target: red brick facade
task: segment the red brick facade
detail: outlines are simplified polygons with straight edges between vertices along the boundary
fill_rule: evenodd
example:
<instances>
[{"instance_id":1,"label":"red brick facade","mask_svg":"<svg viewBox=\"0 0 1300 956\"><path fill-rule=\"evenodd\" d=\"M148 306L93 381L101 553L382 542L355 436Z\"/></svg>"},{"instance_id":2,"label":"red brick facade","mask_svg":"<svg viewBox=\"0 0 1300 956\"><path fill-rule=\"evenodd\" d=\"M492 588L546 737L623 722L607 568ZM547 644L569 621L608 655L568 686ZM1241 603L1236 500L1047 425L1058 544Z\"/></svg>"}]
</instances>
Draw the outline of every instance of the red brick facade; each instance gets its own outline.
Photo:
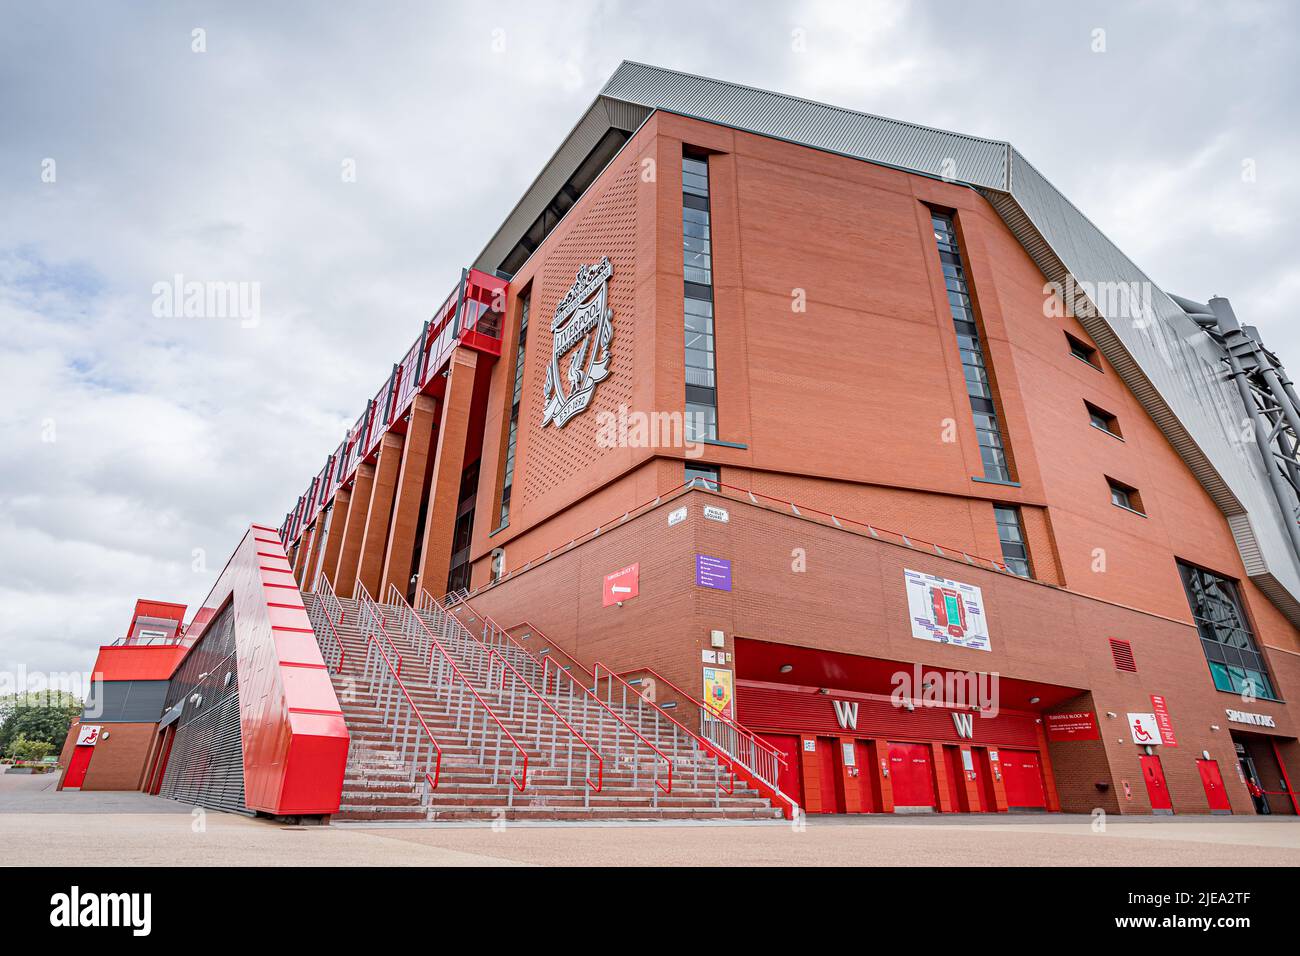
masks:
<instances>
[{"instance_id":1,"label":"red brick facade","mask_svg":"<svg viewBox=\"0 0 1300 956\"><path fill-rule=\"evenodd\" d=\"M472 551L474 588L486 588L499 552L511 576L472 600L507 626L528 619L581 662L653 668L697 693L710 629L723 630L736 675L751 680L737 639L956 671L996 671L1014 683L1057 688L1053 709L1096 713L1099 740L1037 743L1048 801L1068 810L1150 811L1147 792L1124 715L1152 711L1152 694L1166 698L1179 745L1156 748L1177 813L1207 809L1196 758L1217 760L1234 812L1252 812L1228 730L1275 738L1291 777L1297 773L1296 729L1284 702L1243 702L1214 689L1175 563L1180 558L1236 580L1282 697L1300 676L1300 634L1248 579L1226 519L1108 363L1093 367L1069 354L1065 334L1088 341L1082 326L1056 306L1040 272L988 202L969 188L659 112L648 120L512 279L500 360L491 368ZM720 468L721 482L941 544L946 549L1002 560L992 505L1019 505L1036 583L732 500L727 524L702 520L703 493L690 495L690 519L669 528L666 505L611 528L622 515L681 484L689 455L683 447L601 447L598 416L616 411L681 412L684 399L681 158L684 145L708 151L719 436L697 460ZM579 267L604 257L612 262L613 367L590 408L561 429L541 425L551 317ZM932 208L954 213L1016 481L986 483L930 219ZM903 585L904 567L982 587L993 651L973 651L919 641L910 632ZM509 523L497 528L522 295L531 306ZM979 807L972 783L952 780L955 755L933 742L937 809ZM619 609L600 606L602 575L639 561L640 595ZM730 593L696 587L693 560L697 552L727 557L734 565ZM888 779L857 776L843 790L844 808L889 805ZM1111 504L1107 476L1140 490L1144 516ZM1107 643L1111 636L1131 642L1138 672L1117 671ZM1122 439L1090 426L1085 401L1116 416ZM1229 726L1229 708L1271 715L1276 728ZM811 756L802 765L810 805L824 783ZM990 795L1001 801L1001 775L991 766ZM603 533L554 555L599 525Z\"/></svg>"}]
</instances>

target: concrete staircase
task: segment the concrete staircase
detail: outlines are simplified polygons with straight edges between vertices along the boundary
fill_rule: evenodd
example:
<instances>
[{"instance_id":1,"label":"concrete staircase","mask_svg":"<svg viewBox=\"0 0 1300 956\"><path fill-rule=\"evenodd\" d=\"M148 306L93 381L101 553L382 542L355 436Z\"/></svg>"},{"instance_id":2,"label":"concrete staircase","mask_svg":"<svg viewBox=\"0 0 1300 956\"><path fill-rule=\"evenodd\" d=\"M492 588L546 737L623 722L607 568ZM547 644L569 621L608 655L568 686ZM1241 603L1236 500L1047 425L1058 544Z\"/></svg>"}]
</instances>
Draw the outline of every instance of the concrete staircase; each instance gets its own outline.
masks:
<instances>
[{"instance_id":1,"label":"concrete staircase","mask_svg":"<svg viewBox=\"0 0 1300 956\"><path fill-rule=\"evenodd\" d=\"M349 728L351 743L338 821L778 819L783 813L736 778L695 736L638 699L599 699L578 681L518 646L490 646L436 603L418 613L392 592L387 603L341 599L328 592L304 595Z\"/></svg>"}]
</instances>

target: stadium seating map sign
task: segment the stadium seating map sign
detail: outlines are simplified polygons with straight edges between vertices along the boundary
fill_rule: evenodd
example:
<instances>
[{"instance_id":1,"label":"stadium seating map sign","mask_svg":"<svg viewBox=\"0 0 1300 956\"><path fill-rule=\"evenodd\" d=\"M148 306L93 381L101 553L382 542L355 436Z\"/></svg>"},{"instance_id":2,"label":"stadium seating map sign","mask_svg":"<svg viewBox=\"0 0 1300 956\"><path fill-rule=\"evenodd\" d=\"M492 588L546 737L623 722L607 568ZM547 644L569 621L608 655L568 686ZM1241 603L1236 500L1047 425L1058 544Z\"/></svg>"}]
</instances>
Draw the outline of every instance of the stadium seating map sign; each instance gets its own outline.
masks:
<instances>
[{"instance_id":1,"label":"stadium seating map sign","mask_svg":"<svg viewBox=\"0 0 1300 956\"><path fill-rule=\"evenodd\" d=\"M990 640L980 587L906 569L904 573L912 631L915 638L979 650L991 651Z\"/></svg>"}]
</instances>

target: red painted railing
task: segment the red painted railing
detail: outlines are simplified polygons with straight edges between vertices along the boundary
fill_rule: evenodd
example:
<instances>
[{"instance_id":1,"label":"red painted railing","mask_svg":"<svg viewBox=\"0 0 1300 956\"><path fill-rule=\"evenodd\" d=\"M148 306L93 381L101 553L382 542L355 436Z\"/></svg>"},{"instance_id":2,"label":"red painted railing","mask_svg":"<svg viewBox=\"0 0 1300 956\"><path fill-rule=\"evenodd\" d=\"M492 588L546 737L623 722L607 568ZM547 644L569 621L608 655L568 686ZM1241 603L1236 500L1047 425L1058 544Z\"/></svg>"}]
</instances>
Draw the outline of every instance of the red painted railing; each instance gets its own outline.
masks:
<instances>
[{"instance_id":1,"label":"red painted railing","mask_svg":"<svg viewBox=\"0 0 1300 956\"><path fill-rule=\"evenodd\" d=\"M416 395L440 387L440 374L457 345L463 345L499 357L502 316L508 285L507 281L472 268L463 271L457 286L437 310L370 401L338 448L332 453L280 527L280 538L286 546L292 545L339 488L352 477L358 465L376 452L384 433L403 417Z\"/></svg>"},{"instance_id":2,"label":"red painted railing","mask_svg":"<svg viewBox=\"0 0 1300 956\"><path fill-rule=\"evenodd\" d=\"M527 699L536 700L539 712L537 724L539 733L539 747L541 729L540 712L543 707L552 715L555 724L568 732L574 740L596 760L596 780L591 779L589 769L585 774L587 784L596 794L602 791L604 776L604 760L597 748L562 715L543 694L538 691L496 648L489 647L476 637L471 630L443 608L434 600L431 605L457 625L467 640L475 645L486 656L488 664L486 679L490 687L492 676L492 660L500 661L501 669L499 688L504 690L507 669L518 685L522 685L527 695L525 702L525 733L526 729ZM423 630L430 641L437 640L427 623L414 610L401 592L391 584L386 600L391 605L404 607Z\"/></svg>"}]
</instances>

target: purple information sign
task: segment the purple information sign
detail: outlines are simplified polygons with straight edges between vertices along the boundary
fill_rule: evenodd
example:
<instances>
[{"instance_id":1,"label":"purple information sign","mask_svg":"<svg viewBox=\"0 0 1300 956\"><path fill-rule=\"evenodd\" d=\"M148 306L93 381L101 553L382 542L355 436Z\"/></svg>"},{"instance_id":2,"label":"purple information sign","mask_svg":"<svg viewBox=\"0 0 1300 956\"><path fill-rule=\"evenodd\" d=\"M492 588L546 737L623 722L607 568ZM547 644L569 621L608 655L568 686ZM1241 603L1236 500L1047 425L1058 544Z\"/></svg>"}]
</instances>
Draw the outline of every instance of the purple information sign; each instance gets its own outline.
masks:
<instances>
[{"instance_id":1,"label":"purple information sign","mask_svg":"<svg viewBox=\"0 0 1300 956\"><path fill-rule=\"evenodd\" d=\"M696 585L713 589L728 591L732 591L731 570L731 560L713 557L701 554L696 554Z\"/></svg>"}]
</instances>

